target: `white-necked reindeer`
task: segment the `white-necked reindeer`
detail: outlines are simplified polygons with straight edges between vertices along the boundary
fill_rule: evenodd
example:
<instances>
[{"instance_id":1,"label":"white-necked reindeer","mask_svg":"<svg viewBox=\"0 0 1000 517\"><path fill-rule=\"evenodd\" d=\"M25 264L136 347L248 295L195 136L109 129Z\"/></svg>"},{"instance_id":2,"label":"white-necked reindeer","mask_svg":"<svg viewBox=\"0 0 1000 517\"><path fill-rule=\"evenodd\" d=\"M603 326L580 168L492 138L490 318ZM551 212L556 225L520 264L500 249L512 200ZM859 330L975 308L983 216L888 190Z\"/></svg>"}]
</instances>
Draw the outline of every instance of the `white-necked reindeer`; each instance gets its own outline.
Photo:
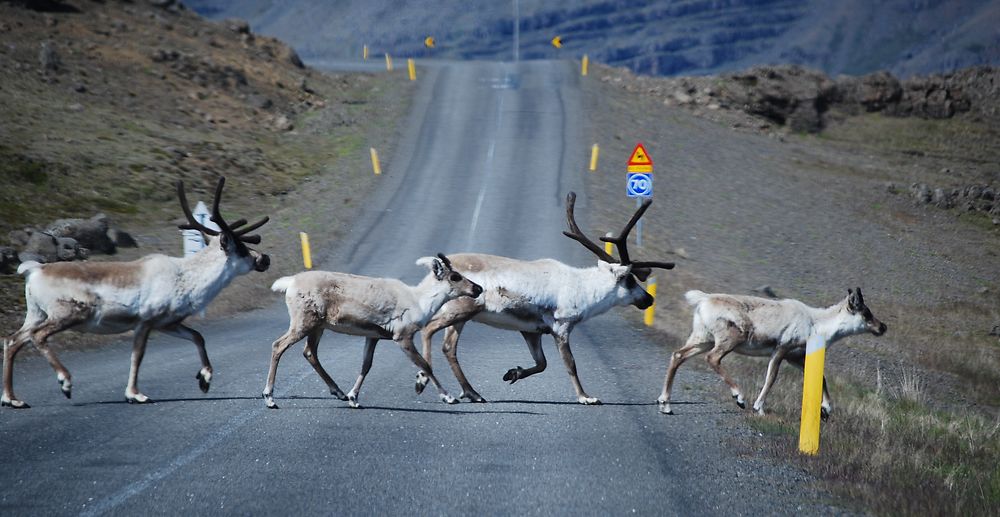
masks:
<instances>
[{"instance_id":1,"label":"white-necked reindeer","mask_svg":"<svg viewBox=\"0 0 1000 517\"><path fill-rule=\"evenodd\" d=\"M575 192L567 195L566 213L569 230L565 235L579 242L599 257L598 265L588 268L576 268L552 259L525 261L491 255L470 253L450 255L454 268L484 288L484 295L477 299L460 299L446 303L422 331L424 359L430 363L433 334L444 328L443 352L463 390L460 396L474 402L486 402L467 380L457 360L457 346L462 327L470 320L484 323L497 328L520 331L537 365L526 369L519 366L507 371L502 379L512 383L543 371L547 364L541 345L541 334L552 334L570 376L578 401L583 404L600 404L600 400L587 394L580 383L569 341L570 333L577 324L617 306L633 305L643 310L653 304L653 299L640 285L651 273L651 268L671 269L675 264L663 262L631 262L625 242L630 231L650 205L651 199L644 202L617 237L602 237L602 241L615 243L621 260L616 260L599 245L587 238L579 229L574 218ZM427 384L426 376L418 372L416 390L419 394Z\"/></svg>"},{"instance_id":2,"label":"white-necked reindeer","mask_svg":"<svg viewBox=\"0 0 1000 517\"><path fill-rule=\"evenodd\" d=\"M745 408L745 401L741 390L721 367L721 359L731 352L754 356L770 356L764 385L752 408L763 415L764 399L775 381L782 360L787 360L801 369L804 365L807 340L814 335L822 336L828 345L842 338L866 332L879 337L887 331L886 325L874 317L864 301L861 289L848 290L848 296L838 303L826 308L814 308L794 299L773 300L755 297L721 294L709 294L695 290L685 293L686 300L694 306L693 329L685 345L673 353L665 379L663 391L658 400L661 413L671 414L670 395L677 368L687 359L707 351L707 362L730 388L733 397L740 408ZM832 407L824 378L821 412L823 419L827 419Z\"/></svg>"},{"instance_id":3,"label":"white-necked reindeer","mask_svg":"<svg viewBox=\"0 0 1000 517\"><path fill-rule=\"evenodd\" d=\"M125 396L129 403L144 403L150 400L137 389L137 377L149 334L153 329L191 341L197 346L202 365L196 377L203 393L209 390L212 373L203 338L198 332L183 324L185 318L202 310L234 278L252 270L265 271L269 265L269 257L250 248L245 244L260 244L260 235L246 235L267 222L267 217L245 228L239 228L248 222L242 219L229 226L221 216L219 206L225 178L220 178L215 193L212 219L222 230L217 232L196 222L188 205L181 182L177 182L177 193L188 223L179 228L198 230L211 237L207 247L194 255L182 258L153 254L131 262L69 262L45 264L30 261L20 264L18 272L27 276L25 290L27 310L23 327L4 341L4 360L2 405L17 408L30 407L13 394L13 362L18 351L30 340L55 370L63 393L68 399L71 395L71 375L48 346L47 341L54 334L70 329L88 333L113 334L135 330L130 370Z\"/></svg>"},{"instance_id":4,"label":"white-necked reindeer","mask_svg":"<svg viewBox=\"0 0 1000 517\"><path fill-rule=\"evenodd\" d=\"M442 400L449 404L458 402L445 391L434 375L429 364L423 360L413 345L413 336L447 301L460 297L478 298L483 289L454 270L448 258L439 253L437 257L422 257L416 264L429 267L430 272L418 286L409 286L396 279L377 278L322 271L311 271L277 279L271 289L284 293L290 319L289 329L274 342L266 385L262 394L268 408L277 408L272 396L279 359L288 347L304 338L307 342L303 354L327 385L331 394L357 408L359 391L372 363L375 346L380 339L391 339L399 344L403 351L434 383ZM319 363L317 348L325 328L340 333L366 337L362 369L351 391L346 396Z\"/></svg>"}]
</instances>

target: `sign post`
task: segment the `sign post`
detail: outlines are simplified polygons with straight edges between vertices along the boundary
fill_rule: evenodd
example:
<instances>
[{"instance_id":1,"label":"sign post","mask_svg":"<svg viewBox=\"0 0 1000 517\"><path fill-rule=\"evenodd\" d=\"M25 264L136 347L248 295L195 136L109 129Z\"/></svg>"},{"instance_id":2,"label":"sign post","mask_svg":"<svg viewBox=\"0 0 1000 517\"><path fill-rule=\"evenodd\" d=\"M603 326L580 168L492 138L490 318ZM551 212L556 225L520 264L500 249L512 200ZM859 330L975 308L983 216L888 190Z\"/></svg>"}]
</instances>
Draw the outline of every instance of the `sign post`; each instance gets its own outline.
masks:
<instances>
[{"instance_id":1,"label":"sign post","mask_svg":"<svg viewBox=\"0 0 1000 517\"><path fill-rule=\"evenodd\" d=\"M200 231L193 229L181 230L182 235L183 251L185 257L195 254L199 252L206 247L206 242L205 238ZM221 231L220 227L211 219L211 214L204 203L200 201L196 204L192 214L197 221L203 226L212 230ZM205 311L201 310L200 316L205 318Z\"/></svg>"},{"instance_id":2,"label":"sign post","mask_svg":"<svg viewBox=\"0 0 1000 517\"><path fill-rule=\"evenodd\" d=\"M636 207L640 206L643 198L651 198L653 194L653 162L646 151L641 141L635 147L627 164L626 192L628 197L636 197ZM640 219L636 226L636 245L642 247L642 220Z\"/></svg>"}]
</instances>

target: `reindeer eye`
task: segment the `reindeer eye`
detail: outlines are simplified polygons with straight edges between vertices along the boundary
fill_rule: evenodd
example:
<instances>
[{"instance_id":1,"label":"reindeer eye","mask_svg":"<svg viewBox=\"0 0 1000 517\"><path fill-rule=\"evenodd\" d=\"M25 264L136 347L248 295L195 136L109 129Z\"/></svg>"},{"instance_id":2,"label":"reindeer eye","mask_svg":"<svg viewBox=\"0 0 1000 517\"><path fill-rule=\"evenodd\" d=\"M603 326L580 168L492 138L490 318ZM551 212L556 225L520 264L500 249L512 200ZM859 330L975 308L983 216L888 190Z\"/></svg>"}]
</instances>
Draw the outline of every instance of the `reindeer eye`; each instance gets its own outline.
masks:
<instances>
[{"instance_id":1,"label":"reindeer eye","mask_svg":"<svg viewBox=\"0 0 1000 517\"><path fill-rule=\"evenodd\" d=\"M627 288L631 289L637 286L637 282L633 275L630 274L625 277L625 284Z\"/></svg>"},{"instance_id":2,"label":"reindeer eye","mask_svg":"<svg viewBox=\"0 0 1000 517\"><path fill-rule=\"evenodd\" d=\"M462 280L462 276L460 274L456 273L452 273L450 276L450 281L453 282L459 282Z\"/></svg>"}]
</instances>

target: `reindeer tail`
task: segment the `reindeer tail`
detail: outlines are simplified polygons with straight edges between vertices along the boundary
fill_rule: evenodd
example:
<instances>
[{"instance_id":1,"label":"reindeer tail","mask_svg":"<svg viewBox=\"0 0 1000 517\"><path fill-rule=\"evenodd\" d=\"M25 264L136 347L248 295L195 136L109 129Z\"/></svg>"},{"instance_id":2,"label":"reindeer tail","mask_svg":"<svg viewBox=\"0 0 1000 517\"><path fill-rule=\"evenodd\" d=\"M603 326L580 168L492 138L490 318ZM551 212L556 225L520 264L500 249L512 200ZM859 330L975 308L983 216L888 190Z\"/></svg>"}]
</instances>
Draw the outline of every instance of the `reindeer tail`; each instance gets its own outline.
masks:
<instances>
[{"instance_id":1,"label":"reindeer tail","mask_svg":"<svg viewBox=\"0 0 1000 517\"><path fill-rule=\"evenodd\" d=\"M17 269L17 273L21 275L30 276L30 274L42 265L41 263L34 261L25 261L20 264Z\"/></svg>"},{"instance_id":2,"label":"reindeer tail","mask_svg":"<svg viewBox=\"0 0 1000 517\"><path fill-rule=\"evenodd\" d=\"M707 298L709 295L706 293L699 290L690 290L685 293L684 296L687 302L691 305L697 305Z\"/></svg>"},{"instance_id":3,"label":"reindeer tail","mask_svg":"<svg viewBox=\"0 0 1000 517\"><path fill-rule=\"evenodd\" d=\"M294 281L294 276L287 276L278 279L273 283L271 287L272 291L279 292L284 292L288 290L292 285Z\"/></svg>"}]
</instances>

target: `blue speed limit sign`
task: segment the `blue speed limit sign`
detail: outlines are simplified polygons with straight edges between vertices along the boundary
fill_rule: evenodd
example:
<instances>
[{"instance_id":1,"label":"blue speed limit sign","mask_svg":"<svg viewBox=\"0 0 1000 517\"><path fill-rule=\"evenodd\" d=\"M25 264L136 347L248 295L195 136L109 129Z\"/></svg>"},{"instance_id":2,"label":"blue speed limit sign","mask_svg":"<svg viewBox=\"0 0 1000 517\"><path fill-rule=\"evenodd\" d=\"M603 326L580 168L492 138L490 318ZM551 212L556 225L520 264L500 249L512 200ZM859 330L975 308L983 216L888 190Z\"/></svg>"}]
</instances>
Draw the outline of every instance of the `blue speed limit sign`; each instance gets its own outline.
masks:
<instances>
[{"instance_id":1,"label":"blue speed limit sign","mask_svg":"<svg viewBox=\"0 0 1000 517\"><path fill-rule=\"evenodd\" d=\"M627 193L628 197L652 197L653 191L653 176L649 173L627 173Z\"/></svg>"}]
</instances>

